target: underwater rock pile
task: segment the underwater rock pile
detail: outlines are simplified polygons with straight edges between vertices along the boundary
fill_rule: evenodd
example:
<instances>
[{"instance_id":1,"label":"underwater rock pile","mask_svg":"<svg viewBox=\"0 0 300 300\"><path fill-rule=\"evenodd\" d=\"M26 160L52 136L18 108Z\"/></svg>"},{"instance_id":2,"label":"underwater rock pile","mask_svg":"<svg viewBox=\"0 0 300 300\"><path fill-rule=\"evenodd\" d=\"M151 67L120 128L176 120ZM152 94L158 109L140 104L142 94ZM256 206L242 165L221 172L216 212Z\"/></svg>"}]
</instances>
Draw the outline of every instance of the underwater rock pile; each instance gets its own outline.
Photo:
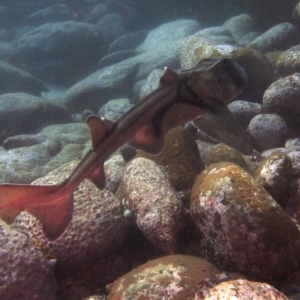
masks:
<instances>
[{"instance_id":1,"label":"underwater rock pile","mask_svg":"<svg viewBox=\"0 0 300 300\"><path fill-rule=\"evenodd\" d=\"M53 0L27 1L2 1L0 6L0 183L33 183L37 185L50 185L62 182L72 171L91 146L89 131L84 121L89 115L94 114L114 122L157 88L165 66L174 71L193 68L199 60L210 58L232 58L246 71L247 81L243 92L226 107L240 123L255 150L252 156L247 156L207 135L190 124L172 129L166 134L163 151L156 155L124 148L110 156L105 164L106 188L101 191L85 179L74 191L74 214L70 225L60 240L48 241L38 219L26 212L21 212L10 227L0 220L0 299L68 300L105 299L214 299L235 297L241 299L298 299L300 292L300 60L300 2L293 0L244 0L235 5L230 1L175 1L114 0L60 1ZM214 95L222 97L217 87Z\"/></svg>"}]
</instances>

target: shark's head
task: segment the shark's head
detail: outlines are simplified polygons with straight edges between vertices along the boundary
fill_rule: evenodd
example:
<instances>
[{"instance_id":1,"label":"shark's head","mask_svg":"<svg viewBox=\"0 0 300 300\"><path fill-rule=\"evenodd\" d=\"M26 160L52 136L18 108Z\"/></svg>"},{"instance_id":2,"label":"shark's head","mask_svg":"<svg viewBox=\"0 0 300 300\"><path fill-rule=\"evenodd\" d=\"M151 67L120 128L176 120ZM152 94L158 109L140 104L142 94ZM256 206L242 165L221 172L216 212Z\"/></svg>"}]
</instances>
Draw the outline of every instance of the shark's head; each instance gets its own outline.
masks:
<instances>
[{"instance_id":1,"label":"shark's head","mask_svg":"<svg viewBox=\"0 0 300 300\"><path fill-rule=\"evenodd\" d=\"M240 94L244 88L248 77L245 70L236 62L229 58L224 58L222 59L206 59L202 60L193 68L189 70L187 74L188 76L187 80L190 87L197 96L209 104L210 99L214 99L223 103L227 103Z\"/></svg>"}]
</instances>

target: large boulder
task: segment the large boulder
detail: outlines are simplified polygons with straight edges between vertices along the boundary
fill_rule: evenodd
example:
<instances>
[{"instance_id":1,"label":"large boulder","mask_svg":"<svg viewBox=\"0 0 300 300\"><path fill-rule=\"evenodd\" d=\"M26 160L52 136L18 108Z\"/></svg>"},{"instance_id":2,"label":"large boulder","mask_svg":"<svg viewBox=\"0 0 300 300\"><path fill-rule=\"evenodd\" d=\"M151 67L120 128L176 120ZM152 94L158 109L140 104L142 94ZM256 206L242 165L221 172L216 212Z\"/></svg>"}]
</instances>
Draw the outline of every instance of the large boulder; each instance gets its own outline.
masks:
<instances>
[{"instance_id":1,"label":"large boulder","mask_svg":"<svg viewBox=\"0 0 300 300\"><path fill-rule=\"evenodd\" d=\"M55 83L73 83L88 74L98 62L102 55L106 52L108 45L105 44L99 29L95 26L87 23L71 21L65 22L47 23L29 32L21 37L17 42L17 46L20 52L21 58L27 70L38 77L40 77Z\"/></svg>"}]
</instances>

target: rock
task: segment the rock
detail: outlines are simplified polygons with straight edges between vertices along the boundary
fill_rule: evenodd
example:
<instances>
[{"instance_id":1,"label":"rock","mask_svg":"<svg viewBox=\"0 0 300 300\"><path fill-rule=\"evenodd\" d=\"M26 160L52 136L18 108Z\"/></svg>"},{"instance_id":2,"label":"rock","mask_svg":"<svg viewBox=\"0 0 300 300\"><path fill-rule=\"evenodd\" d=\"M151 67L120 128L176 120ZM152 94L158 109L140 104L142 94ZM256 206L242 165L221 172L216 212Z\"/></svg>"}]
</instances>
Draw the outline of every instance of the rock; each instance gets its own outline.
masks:
<instances>
[{"instance_id":1,"label":"rock","mask_svg":"<svg viewBox=\"0 0 300 300\"><path fill-rule=\"evenodd\" d=\"M175 251L179 232L183 226L183 206L181 201L177 198L176 193L169 181L167 176L161 168L152 161L144 158L136 158L126 165L123 180L123 185L125 202L130 211L134 214L138 228L142 231L146 238L159 248L161 248L164 252L169 254Z\"/></svg>"},{"instance_id":2,"label":"rock","mask_svg":"<svg viewBox=\"0 0 300 300\"><path fill-rule=\"evenodd\" d=\"M289 195L284 208L285 210L296 223L300 228L300 204L299 200L300 194L300 178L296 178L290 182L290 188Z\"/></svg>"},{"instance_id":3,"label":"rock","mask_svg":"<svg viewBox=\"0 0 300 300\"><path fill-rule=\"evenodd\" d=\"M216 41L214 35L210 35L209 31L204 34L202 30L201 30L196 33L191 35L184 39L182 41L180 45L180 63L182 69L188 69L194 67L198 61L205 58L216 57L220 57L229 56L233 50L237 49L236 45L231 45L226 42L220 43ZM217 34L217 39L220 35L223 36L224 31L231 33L228 29L224 28L220 33L218 29Z\"/></svg>"},{"instance_id":4,"label":"rock","mask_svg":"<svg viewBox=\"0 0 300 300\"><path fill-rule=\"evenodd\" d=\"M130 92L130 86L137 70L137 63L132 62L128 64L122 63L117 64L98 70L81 81L69 88L56 102L64 105L70 108L74 112L81 112L86 109L90 109L93 111L98 111L100 107L104 105L110 99L121 97L126 97ZM98 98L100 94L102 98Z\"/></svg>"},{"instance_id":5,"label":"rock","mask_svg":"<svg viewBox=\"0 0 300 300\"><path fill-rule=\"evenodd\" d=\"M195 300L202 300L225 299L233 299L266 300L274 300L272 299L280 300L288 300L290 299L274 287L268 284L259 282L255 282L243 279L236 279L223 282L206 291L202 291L198 297L198 293L194 299Z\"/></svg>"},{"instance_id":6,"label":"rock","mask_svg":"<svg viewBox=\"0 0 300 300\"><path fill-rule=\"evenodd\" d=\"M124 20L122 16L120 14L116 13L109 13L105 15L95 24L98 27L101 34L104 38L107 43L111 42L118 37L127 33L127 31L124 27Z\"/></svg>"},{"instance_id":7,"label":"rock","mask_svg":"<svg viewBox=\"0 0 300 300\"><path fill-rule=\"evenodd\" d=\"M166 23L150 31L143 43L136 48L136 50L141 51L147 51L155 49L159 47L160 49L164 48L170 44L174 44L174 41L179 41L192 34L199 30L200 25L198 21L192 20L188 20L183 19L170 22Z\"/></svg>"},{"instance_id":8,"label":"rock","mask_svg":"<svg viewBox=\"0 0 300 300\"><path fill-rule=\"evenodd\" d=\"M164 72L164 70L160 69L154 69L144 81L141 86L139 93L139 100L141 100L143 99L152 92L156 89L157 89L161 78Z\"/></svg>"},{"instance_id":9,"label":"rock","mask_svg":"<svg viewBox=\"0 0 300 300\"><path fill-rule=\"evenodd\" d=\"M0 105L1 109L0 114L0 128L2 128L2 132L0 134L0 144L7 138L11 136L25 133L29 133L38 129L57 122L62 123L71 122L71 117L70 113L64 106L56 104L45 99L37 97L24 93L8 93L0 96Z\"/></svg>"},{"instance_id":10,"label":"rock","mask_svg":"<svg viewBox=\"0 0 300 300\"><path fill-rule=\"evenodd\" d=\"M145 30L143 31L138 31L130 33L120 36L113 41L110 45L109 49L109 53L112 53L118 51L129 50L133 50L137 47L143 42L146 37L148 33L149 32Z\"/></svg>"},{"instance_id":11,"label":"rock","mask_svg":"<svg viewBox=\"0 0 300 300\"><path fill-rule=\"evenodd\" d=\"M300 3L298 3L294 8L292 16L293 16L293 19L297 26L299 27L300 23Z\"/></svg>"},{"instance_id":12,"label":"rock","mask_svg":"<svg viewBox=\"0 0 300 300\"><path fill-rule=\"evenodd\" d=\"M129 99L127 98L121 98L119 99L111 100L100 108L98 115L104 118L114 122L121 118L123 114L125 114L132 106Z\"/></svg>"},{"instance_id":13,"label":"rock","mask_svg":"<svg viewBox=\"0 0 300 300\"><path fill-rule=\"evenodd\" d=\"M239 122L242 126L245 130L246 129L250 122L252 118L256 116L257 115L262 113L262 105L258 103L254 103L246 101L241 100L237 100L228 104L227 106L230 111Z\"/></svg>"},{"instance_id":14,"label":"rock","mask_svg":"<svg viewBox=\"0 0 300 300\"><path fill-rule=\"evenodd\" d=\"M283 117L285 121L290 126L299 126L300 122L300 103L299 99L300 95L300 73L295 74L281 78L271 84L265 92L263 98L263 108L265 112L271 113L275 113Z\"/></svg>"},{"instance_id":15,"label":"rock","mask_svg":"<svg viewBox=\"0 0 300 300\"><path fill-rule=\"evenodd\" d=\"M54 125L46 127L38 135L24 135L8 138L4 143L3 148L0 148L0 182L21 183L31 183L32 181L45 175L52 170L69 161L82 158L82 153L85 148L85 143L90 140L89 133L86 125L78 123L77 124L73 124ZM90 150L90 145L87 146Z\"/></svg>"},{"instance_id":16,"label":"rock","mask_svg":"<svg viewBox=\"0 0 300 300\"><path fill-rule=\"evenodd\" d=\"M202 237L201 246L204 252L208 251L212 260L219 268L240 273L247 277L259 279L279 286L293 276L299 269L299 241L300 234L296 225L290 218L263 188L245 171L233 163L218 163L210 166L199 175L192 190L191 216L198 232Z\"/></svg>"},{"instance_id":17,"label":"rock","mask_svg":"<svg viewBox=\"0 0 300 300\"><path fill-rule=\"evenodd\" d=\"M69 21L74 19L73 15L70 9L64 4L56 4L58 5L51 6L44 9L38 10L38 11L31 14L25 18L25 24L29 25L30 26L38 26L42 25L46 23L55 22L60 22Z\"/></svg>"},{"instance_id":18,"label":"rock","mask_svg":"<svg viewBox=\"0 0 300 300\"><path fill-rule=\"evenodd\" d=\"M216 27L211 27L205 28L201 30L194 34L195 35L206 38L212 42L217 45L219 44L224 45L226 44L235 45L236 43L233 36L231 32L228 28L221 26L214 26Z\"/></svg>"},{"instance_id":19,"label":"rock","mask_svg":"<svg viewBox=\"0 0 300 300\"><path fill-rule=\"evenodd\" d=\"M31 239L26 235L13 229L0 220L0 241L1 245L0 258L2 265L0 279L1 280L0 295L0 299L33 299L42 300L46 299L53 300L57 299L55 294L56 290L56 284L53 269L54 261L48 260Z\"/></svg>"},{"instance_id":20,"label":"rock","mask_svg":"<svg viewBox=\"0 0 300 300\"><path fill-rule=\"evenodd\" d=\"M245 279L246 278L242 275L238 273L230 272L222 272L200 281L198 284L198 289L196 294L194 300L207 299L204 297L208 296L209 298L209 293L211 289L212 289L219 284L223 282L227 282L233 280L241 279Z\"/></svg>"},{"instance_id":21,"label":"rock","mask_svg":"<svg viewBox=\"0 0 300 300\"><path fill-rule=\"evenodd\" d=\"M132 50L124 50L122 51L117 51L112 53L105 56L100 60L99 65L101 68L117 63L128 58L134 57L135 56L139 54L136 51Z\"/></svg>"},{"instance_id":22,"label":"rock","mask_svg":"<svg viewBox=\"0 0 300 300\"><path fill-rule=\"evenodd\" d=\"M282 152L278 151L273 153L269 157L265 158L258 168L255 173L255 178L277 202L283 207L286 202L287 196L290 182L293 176L292 171L292 164L291 160L288 155Z\"/></svg>"},{"instance_id":23,"label":"rock","mask_svg":"<svg viewBox=\"0 0 300 300\"><path fill-rule=\"evenodd\" d=\"M273 1L265 0L243 0L244 3L249 13L253 19L257 27L261 30L265 30L279 23L284 22L291 22L292 16L292 12L294 7L298 1L294 0L277 0Z\"/></svg>"},{"instance_id":24,"label":"rock","mask_svg":"<svg viewBox=\"0 0 300 300\"><path fill-rule=\"evenodd\" d=\"M237 43L247 34L254 31L254 26L253 21L250 15L246 14L242 14L237 16L236 16L229 19L223 24L223 27L229 29Z\"/></svg>"},{"instance_id":25,"label":"rock","mask_svg":"<svg viewBox=\"0 0 300 300\"><path fill-rule=\"evenodd\" d=\"M203 279L219 273L218 269L204 259L185 255L170 255L150 261L134 269L117 280L106 289L109 291L108 300L127 299L135 300L144 298L145 299L162 299L163 295L168 295L168 299L192 299L196 292L198 282Z\"/></svg>"},{"instance_id":26,"label":"rock","mask_svg":"<svg viewBox=\"0 0 300 300\"><path fill-rule=\"evenodd\" d=\"M296 138L288 140L287 140L285 144L285 146L288 150L293 151L300 151L300 138Z\"/></svg>"},{"instance_id":27,"label":"rock","mask_svg":"<svg viewBox=\"0 0 300 300\"><path fill-rule=\"evenodd\" d=\"M298 30L295 26L290 23L281 23L271 28L259 36L248 44L247 47L264 53L270 51L282 50L286 50L291 47L299 43L299 34Z\"/></svg>"},{"instance_id":28,"label":"rock","mask_svg":"<svg viewBox=\"0 0 300 300\"><path fill-rule=\"evenodd\" d=\"M165 136L163 151L157 155L152 155L143 151L138 151L136 158L137 157L142 157L153 160L159 165L163 166L172 184L177 191L185 192L189 195L192 186L197 175L203 170L203 166L201 162L197 145L191 133L183 127L179 126L167 132Z\"/></svg>"},{"instance_id":29,"label":"rock","mask_svg":"<svg viewBox=\"0 0 300 300\"><path fill-rule=\"evenodd\" d=\"M85 18L85 22L95 24L103 17L104 17L109 11L107 4L108 3L100 3L98 4L92 8L90 12L89 12Z\"/></svg>"},{"instance_id":30,"label":"rock","mask_svg":"<svg viewBox=\"0 0 300 300\"><path fill-rule=\"evenodd\" d=\"M90 181L84 180L74 192L74 206L73 217L67 230L61 238L50 243L44 235L39 221L28 213L23 211L15 220L13 227L28 234L56 257L58 265L63 266L63 265L83 268L85 264L97 257L98 258L106 256L116 250L125 240L129 231L129 224L124 217L120 202L107 190L99 191ZM77 166L78 162L74 161L63 165L46 175L45 177L35 180L32 184L41 185L46 185L60 183L68 177L73 169Z\"/></svg>"},{"instance_id":31,"label":"rock","mask_svg":"<svg viewBox=\"0 0 300 300\"><path fill-rule=\"evenodd\" d=\"M122 156L121 154L115 154L105 162L104 167L105 174L106 178L106 184L105 188L111 192L111 193L115 194L122 180L124 172L125 166L125 161Z\"/></svg>"},{"instance_id":32,"label":"rock","mask_svg":"<svg viewBox=\"0 0 300 300\"><path fill-rule=\"evenodd\" d=\"M300 176L300 151L292 151L287 154L288 156L291 160L292 166L292 170L293 176L299 178Z\"/></svg>"},{"instance_id":33,"label":"rock","mask_svg":"<svg viewBox=\"0 0 300 300\"><path fill-rule=\"evenodd\" d=\"M37 78L31 75L27 72L21 69L15 67L4 61L0 61L0 94L20 92L26 93L38 96L40 96L42 91L47 89L43 82Z\"/></svg>"},{"instance_id":34,"label":"rock","mask_svg":"<svg viewBox=\"0 0 300 300\"><path fill-rule=\"evenodd\" d=\"M248 127L248 131L253 147L259 151L264 151L273 148L283 146L286 140L288 139L289 129L286 124L284 119L278 115L272 114L259 114L252 119Z\"/></svg>"},{"instance_id":35,"label":"rock","mask_svg":"<svg viewBox=\"0 0 300 300\"><path fill-rule=\"evenodd\" d=\"M10 43L6 42L0 42L0 60L6 61L10 63L18 63L19 61L19 51L17 48L17 47Z\"/></svg>"},{"instance_id":36,"label":"rock","mask_svg":"<svg viewBox=\"0 0 300 300\"><path fill-rule=\"evenodd\" d=\"M219 143L210 149L210 150L207 154L205 160L205 166L206 168L213 164L226 161L227 162L231 162L236 164L242 168L246 169L248 172L248 169L242 154L238 151L233 148L228 146L223 143Z\"/></svg>"},{"instance_id":37,"label":"rock","mask_svg":"<svg viewBox=\"0 0 300 300\"><path fill-rule=\"evenodd\" d=\"M98 27L84 22L66 21L67 22L47 23L29 32L21 37L17 42L17 46L20 52L22 60L27 71L38 77L43 78L50 82L62 84L62 82L69 85L77 81L85 76L93 70L100 58L106 51L107 47L100 32Z\"/></svg>"},{"instance_id":38,"label":"rock","mask_svg":"<svg viewBox=\"0 0 300 300\"><path fill-rule=\"evenodd\" d=\"M107 298L107 296L105 295L94 295L87 297L81 300L106 300Z\"/></svg>"},{"instance_id":39,"label":"rock","mask_svg":"<svg viewBox=\"0 0 300 300\"><path fill-rule=\"evenodd\" d=\"M285 76L289 75L293 75L295 73L300 71L300 65L299 61L300 57L300 50L295 49L294 51L292 46L289 50L285 51L279 55L277 59L276 66L278 69L281 75Z\"/></svg>"}]
</instances>

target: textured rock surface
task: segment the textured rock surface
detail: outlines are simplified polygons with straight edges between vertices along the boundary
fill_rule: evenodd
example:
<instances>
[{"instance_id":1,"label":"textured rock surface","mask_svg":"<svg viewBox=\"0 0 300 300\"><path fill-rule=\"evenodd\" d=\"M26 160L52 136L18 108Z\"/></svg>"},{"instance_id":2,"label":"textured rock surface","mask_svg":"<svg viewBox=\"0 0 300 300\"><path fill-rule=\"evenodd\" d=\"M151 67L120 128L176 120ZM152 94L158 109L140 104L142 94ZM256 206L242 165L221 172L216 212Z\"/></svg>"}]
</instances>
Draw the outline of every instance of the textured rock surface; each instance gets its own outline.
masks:
<instances>
[{"instance_id":1,"label":"textured rock surface","mask_svg":"<svg viewBox=\"0 0 300 300\"><path fill-rule=\"evenodd\" d=\"M172 184L177 191L186 191L189 193L196 177L203 169L197 145L191 133L183 127L179 126L166 133L163 150L159 155L152 155L139 150L136 157L144 157L152 160L164 167Z\"/></svg>"},{"instance_id":2,"label":"textured rock surface","mask_svg":"<svg viewBox=\"0 0 300 300\"><path fill-rule=\"evenodd\" d=\"M253 147L259 151L263 151L274 148L278 147L283 146L286 140L288 139L289 129L285 121L281 116L274 114L259 114L252 119L247 129L252 143Z\"/></svg>"},{"instance_id":3,"label":"textured rock surface","mask_svg":"<svg viewBox=\"0 0 300 300\"><path fill-rule=\"evenodd\" d=\"M219 273L218 269L204 259L190 256L180 255L170 255L146 263L126 274L113 283L109 288L108 300L143 299L149 299L158 300L166 298L167 299L193 299L197 288L197 282L205 278Z\"/></svg>"},{"instance_id":4,"label":"textured rock surface","mask_svg":"<svg viewBox=\"0 0 300 300\"><path fill-rule=\"evenodd\" d=\"M194 300L203 300L226 299L236 299L245 300L243 299L252 300L286 300L290 299L275 288L265 283L257 282L250 281L242 279L237 279L223 282L210 289L205 296L200 295L200 296L197 295Z\"/></svg>"},{"instance_id":5,"label":"textured rock surface","mask_svg":"<svg viewBox=\"0 0 300 300\"><path fill-rule=\"evenodd\" d=\"M100 191L92 184L85 180L74 192L74 207L73 218L67 231L60 239L50 243L43 234L39 221L24 211L18 216L14 223L15 227L27 233L47 248L56 257L59 264L76 265L82 265L94 257L102 257L109 254L119 246L126 239L128 231L128 224L123 215L120 202L107 190ZM53 184L64 181L78 163L76 162L70 162L51 172L46 176L35 181L34 184L41 185Z\"/></svg>"},{"instance_id":6,"label":"textured rock surface","mask_svg":"<svg viewBox=\"0 0 300 300\"><path fill-rule=\"evenodd\" d=\"M42 300L46 299L53 300L57 299L55 295L56 285L53 271L54 261L51 263L38 248L35 244L28 236L11 228L0 220L0 242L1 246L0 257L1 265L0 282L0 298L8 300L17 299L33 299Z\"/></svg>"},{"instance_id":7,"label":"textured rock surface","mask_svg":"<svg viewBox=\"0 0 300 300\"><path fill-rule=\"evenodd\" d=\"M236 165L229 163L219 163L209 167L198 176L193 188L191 210L192 217L197 230L203 237L202 243L212 257L216 265L222 269L239 272L248 277L263 279L270 283L281 284L290 276L299 269L300 234L298 228L290 218L263 188L246 172Z\"/></svg>"},{"instance_id":8,"label":"textured rock surface","mask_svg":"<svg viewBox=\"0 0 300 300\"><path fill-rule=\"evenodd\" d=\"M12 183L30 183L34 180L43 176L54 169L65 163L75 159L81 159L86 152L84 149L88 150L91 148L89 140L89 133L86 125L82 123L70 123L72 124L54 125L45 127L38 135L21 135L6 139L3 145L4 148L0 148L0 181Z\"/></svg>"},{"instance_id":9,"label":"textured rock surface","mask_svg":"<svg viewBox=\"0 0 300 300\"><path fill-rule=\"evenodd\" d=\"M290 182L293 176L292 171L292 164L291 160L288 155L282 152L278 151L273 153L269 156L262 162L258 168L255 173L255 178L270 194L281 206L285 204Z\"/></svg>"},{"instance_id":10,"label":"textured rock surface","mask_svg":"<svg viewBox=\"0 0 300 300\"><path fill-rule=\"evenodd\" d=\"M0 143L2 143L6 138L11 136L35 131L47 125L58 123L65 123L71 121L71 115L68 109L61 105L48 101L45 99L24 93L8 93L0 96L0 127L4 129L0 133Z\"/></svg>"},{"instance_id":11,"label":"textured rock surface","mask_svg":"<svg viewBox=\"0 0 300 300\"><path fill-rule=\"evenodd\" d=\"M264 111L277 114L283 117L287 123L296 126L300 124L300 103L299 99L300 95L300 76L299 72L294 74L286 77L280 78L269 86L266 90L263 97L263 105Z\"/></svg>"},{"instance_id":12,"label":"textured rock surface","mask_svg":"<svg viewBox=\"0 0 300 300\"><path fill-rule=\"evenodd\" d=\"M183 226L183 203L177 198L176 193L163 170L155 163L149 159L141 158L136 158L126 165L125 171L123 179L124 196L126 204L135 216L136 222L138 227L149 240L159 248L163 250L167 253L174 253L176 246L179 231Z\"/></svg>"}]
</instances>

